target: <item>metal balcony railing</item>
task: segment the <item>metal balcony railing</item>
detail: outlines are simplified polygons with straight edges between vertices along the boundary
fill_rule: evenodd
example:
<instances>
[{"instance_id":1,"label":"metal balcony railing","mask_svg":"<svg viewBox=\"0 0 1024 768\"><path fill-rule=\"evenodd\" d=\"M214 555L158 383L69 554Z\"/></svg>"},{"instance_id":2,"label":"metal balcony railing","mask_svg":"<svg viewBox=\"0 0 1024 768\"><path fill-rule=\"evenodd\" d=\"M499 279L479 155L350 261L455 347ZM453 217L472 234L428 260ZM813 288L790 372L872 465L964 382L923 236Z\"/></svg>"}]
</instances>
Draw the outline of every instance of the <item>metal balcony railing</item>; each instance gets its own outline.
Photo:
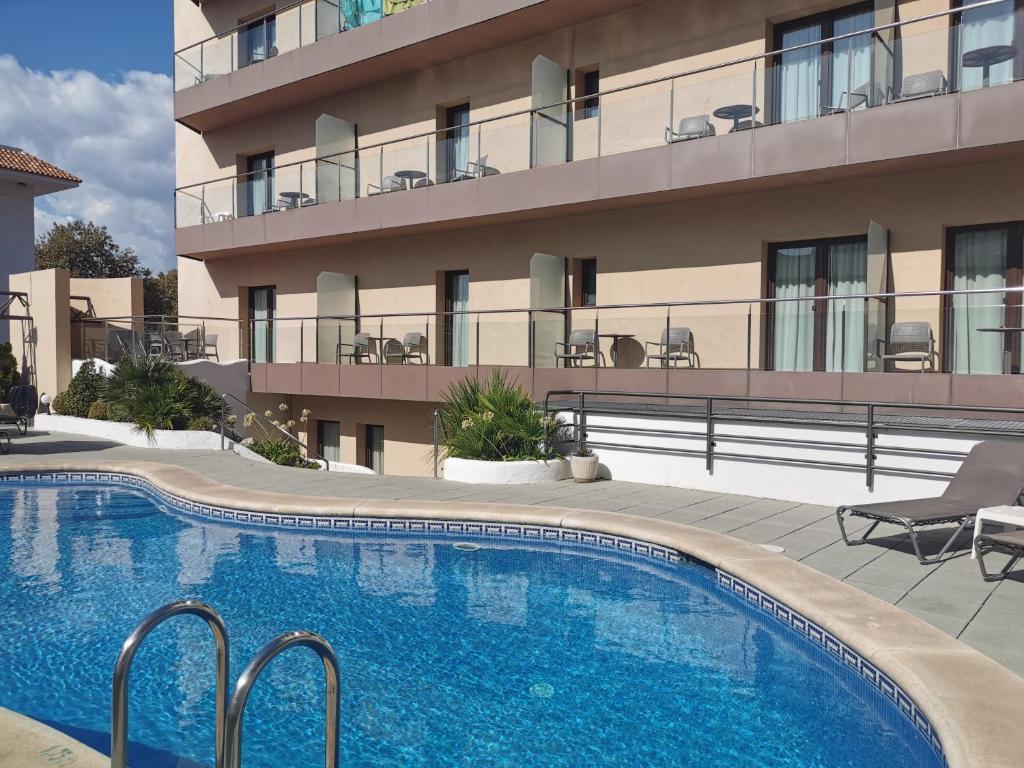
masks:
<instances>
[{"instance_id":1,"label":"metal balcony railing","mask_svg":"<svg viewBox=\"0 0 1024 768\"><path fill-rule=\"evenodd\" d=\"M515 111L466 124L365 145L354 151L276 165L272 168L180 187L176 191L176 226L184 227L271 213L333 201L416 190L442 184L683 142L694 142L765 126L822 118L848 119L857 112L1012 82L1024 73L1024 47L1012 37L1024 16L1016 17L1005 0L985 1L720 63L529 109ZM998 17L983 35L974 28L971 13Z\"/></svg>"},{"instance_id":2,"label":"metal balcony railing","mask_svg":"<svg viewBox=\"0 0 1024 768\"><path fill-rule=\"evenodd\" d=\"M595 367L636 368L858 372L910 370L976 374L1015 374L1024 371L1024 288L903 292L584 306L267 318L244 321L221 318L85 318L74 322L73 355L117 361L124 354L162 354L178 359L247 360L251 363L311 363L345 365L487 366L577 369Z\"/></svg>"}]
</instances>

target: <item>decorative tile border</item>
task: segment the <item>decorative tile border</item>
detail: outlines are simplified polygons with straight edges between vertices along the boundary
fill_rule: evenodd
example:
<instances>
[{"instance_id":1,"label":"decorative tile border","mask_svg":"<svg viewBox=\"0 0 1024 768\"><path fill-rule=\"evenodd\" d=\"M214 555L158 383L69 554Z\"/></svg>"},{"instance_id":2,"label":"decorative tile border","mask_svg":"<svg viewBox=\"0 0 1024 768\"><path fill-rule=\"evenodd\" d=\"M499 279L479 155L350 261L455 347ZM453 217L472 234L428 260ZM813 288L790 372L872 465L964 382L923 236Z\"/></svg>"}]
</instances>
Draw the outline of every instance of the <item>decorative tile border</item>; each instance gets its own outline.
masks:
<instances>
[{"instance_id":1,"label":"decorative tile border","mask_svg":"<svg viewBox=\"0 0 1024 768\"><path fill-rule=\"evenodd\" d=\"M902 688L883 672L854 650L823 628L745 581L716 567L718 585L741 596L763 612L773 617L822 648L866 680L902 713L922 735L946 765L946 758L938 735L929 720Z\"/></svg>"},{"instance_id":2,"label":"decorative tile border","mask_svg":"<svg viewBox=\"0 0 1024 768\"><path fill-rule=\"evenodd\" d=\"M143 478L129 473L100 472L0 471L0 482L22 481L93 483L134 487L149 493L177 511L192 515L254 526L375 533L393 533L507 538L550 542L605 549L670 563L686 562L707 565L671 548L633 539L589 531L540 525L431 519L374 518L351 516L323 516L256 512L201 503L164 491ZM716 568L717 582L720 587L739 595L762 611L778 620L824 649L871 684L919 731L943 762L947 764L942 744L930 721L898 684L857 652L814 622L741 579Z\"/></svg>"}]
</instances>

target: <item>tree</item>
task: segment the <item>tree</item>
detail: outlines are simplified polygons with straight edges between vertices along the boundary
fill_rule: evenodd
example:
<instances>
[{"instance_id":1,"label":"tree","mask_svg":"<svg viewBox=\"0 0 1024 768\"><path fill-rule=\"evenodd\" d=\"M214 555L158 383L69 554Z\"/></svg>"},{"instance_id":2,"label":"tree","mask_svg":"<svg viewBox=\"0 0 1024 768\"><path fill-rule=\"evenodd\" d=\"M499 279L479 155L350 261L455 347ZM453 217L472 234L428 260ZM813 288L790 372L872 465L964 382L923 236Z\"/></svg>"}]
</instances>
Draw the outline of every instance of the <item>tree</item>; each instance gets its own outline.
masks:
<instances>
[{"instance_id":1,"label":"tree","mask_svg":"<svg viewBox=\"0 0 1024 768\"><path fill-rule=\"evenodd\" d=\"M91 222L86 223L80 220L64 223L54 223L51 229L37 239L35 246L36 269L64 268L69 270L73 278L89 278L150 277L151 271L140 265L138 256L132 248L121 248L114 240L105 226L98 226Z\"/></svg>"},{"instance_id":2,"label":"tree","mask_svg":"<svg viewBox=\"0 0 1024 768\"><path fill-rule=\"evenodd\" d=\"M178 311L177 304L177 270L173 269L148 278L144 279L144 311L146 315L161 315L176 316Z\"/></svg>"},{"instance_id":3,"label":"tree","mask_svg":"<svg viewBox=\"0 0 1024 768\"><path fill-rule=\"evenodd\" d=\"M115 242L106 227L76 219L66 223L55 223L49 231L37 239L35 246L36 269L65 268L76 278L106 278L139 277L144 278L144 312L148 315L177 315L177 270L170 270L153 276L151 270L141 265L137 254L131 247L123 248Z\"/></svg>"}]
</instances>

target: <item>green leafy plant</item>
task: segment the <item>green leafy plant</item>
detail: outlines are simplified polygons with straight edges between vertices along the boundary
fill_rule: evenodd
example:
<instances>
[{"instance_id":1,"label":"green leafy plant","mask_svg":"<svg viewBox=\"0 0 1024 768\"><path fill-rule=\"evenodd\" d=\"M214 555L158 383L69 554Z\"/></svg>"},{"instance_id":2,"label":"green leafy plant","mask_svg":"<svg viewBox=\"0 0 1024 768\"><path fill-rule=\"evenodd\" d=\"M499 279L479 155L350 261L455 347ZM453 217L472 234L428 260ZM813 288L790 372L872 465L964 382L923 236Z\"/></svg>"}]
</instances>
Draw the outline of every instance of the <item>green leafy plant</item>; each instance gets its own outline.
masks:
<instances>
[{"instance_id":1,"label":"green leafy plant","mask_svg":"<svg viewBox=\"0 0 1024 768\"><path fill-rule=\"evenodd\" d=\"M205 382L188 377L173 363L162 357L125 356L107 379L103 382L101 397L107 408L108 417L114 420L131 422L151 439L156 430L181 430L197 424L210 429L220 414L222 401L215 389Z\"/></svg>"},{"instance_id":2,"label":"green leafy plant","mask_svg":"<svg viewBox=\"0 0 1024 768\"><path fill-rule=\"evenodd\" d=\"M252 441L245 444L249 449L278 465L312 469L319 469L320 465L316 462L305 459L302 455L298 445L285 438Z\"/></svg>"},{"instance_id":3,"label":"green leafy plant","mask_svg":"<svg viewBox=\"0 0 1024 768\"><path fill-rule=\"evenodd\" d=\"M8 342L0 343L0 402L9 402L9 391L11 387L19 385L21 381L17 366L17 360L12 351L12 345Z\"/></svg>"},{"instance_id":4,"label":"green leafy plant","mask_svg":"<svg viewBox=\"0 0 1024 768\"><path fill-rule=\"evenodd\" d=\"M544 416L539 412L528 393L516 382L497 371L485 382L467 378L452 384L443 396L439 411L445 455L449 457L489 461L537 460L556 457L555 447L564 442L566 427L559 419Z\"/></svg>"},{"instance_id":5,"label":"green leafy plant","mask_svg":"<svg viewBox=\"0 0 1024 768\"><path fill-rule=\"evenodd\" d=\"M89 419L102 420L108 420L108 409L106 403L98 400L90 406L87 416Z\"/></svg>"},{"instance_id":6,"label":"green leafy plant","mask_svg":"<svg viewBox=\"0 0 1024 768\"><path fill-rule=\"evenodd\" d=\"M94 362L90 360L83 363L71 381L66 391L58 395L51 404L51 408L59 414L84 418L88 418L91 406L98 400L105 381L103 374L96 370Z\"/></svg>"}]
</instances>

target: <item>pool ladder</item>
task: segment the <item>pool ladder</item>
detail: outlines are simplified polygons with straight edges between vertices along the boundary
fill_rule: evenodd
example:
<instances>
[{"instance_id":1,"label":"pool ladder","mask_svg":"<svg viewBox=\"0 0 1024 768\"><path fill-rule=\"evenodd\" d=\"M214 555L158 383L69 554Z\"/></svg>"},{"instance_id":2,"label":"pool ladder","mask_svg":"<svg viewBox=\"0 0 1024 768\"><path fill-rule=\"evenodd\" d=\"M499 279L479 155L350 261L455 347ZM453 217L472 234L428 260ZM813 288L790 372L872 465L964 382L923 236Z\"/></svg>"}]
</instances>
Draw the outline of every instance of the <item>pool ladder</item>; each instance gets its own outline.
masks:
<instances>
[{"instance_id":1,"label":"pool ladder","mask_svg":"<svg viewBox=\"0 0 1024 768\"><path fill-rule=\"evenodd\" d=\"M294 646L307 647L317 653L323 665L326 679L326 719L325 768L338 768L339 678L336 656L329 643L320 635L304 631L287 632L273 639L260 650L239 677L229 702L227 693L229 676L229 646L227 630L219 614L206 604L195 600L181 600L165 605L146 616L129 636L123 645L114 668L111 715L111 768L126 768L129 671L136 652L149 633L164 621L179 615L195 615L205 620L213 634L216 649L215 768L240 768L243 717L250 690L264 669L277 655Z\"/></svg>"}]
</instances>

